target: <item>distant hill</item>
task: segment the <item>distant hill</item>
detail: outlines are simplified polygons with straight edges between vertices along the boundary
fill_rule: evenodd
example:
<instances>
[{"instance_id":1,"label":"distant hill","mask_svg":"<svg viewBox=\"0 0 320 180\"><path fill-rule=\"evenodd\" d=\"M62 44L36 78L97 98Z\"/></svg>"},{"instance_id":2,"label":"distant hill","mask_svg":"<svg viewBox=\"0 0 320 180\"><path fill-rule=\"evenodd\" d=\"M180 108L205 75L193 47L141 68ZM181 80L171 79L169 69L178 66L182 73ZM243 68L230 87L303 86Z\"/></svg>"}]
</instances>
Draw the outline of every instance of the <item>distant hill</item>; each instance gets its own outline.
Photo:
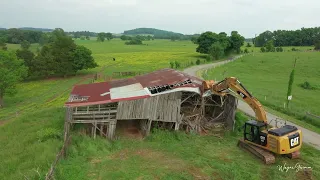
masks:
<instances>
[{"instance_id":1,"label":"distant hill","mask_svg":"<svg viewBox=\"0 0 320 180\"><path fill-rule=\"evenodd\" d=\"M6 28L1 28L0 26L0 30L6 30Z\"/></svg>"},{"instance_id":2,"label":"distant hill","mask_svg":"<svg viewBox=\"0 0 320 180\"><path fill-rule=\"evenodd\" d=\"M163 39L168 39L174 36L184 36L183 34L170 31L163 30L152 28L135 28L137 29L128 30L123 33L125 35L136 35L147 34L152 35L156 38Z\"/></svg>"},{"instance_id":3,"label":"distant hill","mask_svg":"<svg viewBox=\"0 0 320 180\"><path fill-rule=\"evenodd\" d=\"M54 30L52 29L44 28L40 28L26 27L22 27L18 29L25 30L38 31L47 32L51 32Z\"/></svg>"}]
</instances>

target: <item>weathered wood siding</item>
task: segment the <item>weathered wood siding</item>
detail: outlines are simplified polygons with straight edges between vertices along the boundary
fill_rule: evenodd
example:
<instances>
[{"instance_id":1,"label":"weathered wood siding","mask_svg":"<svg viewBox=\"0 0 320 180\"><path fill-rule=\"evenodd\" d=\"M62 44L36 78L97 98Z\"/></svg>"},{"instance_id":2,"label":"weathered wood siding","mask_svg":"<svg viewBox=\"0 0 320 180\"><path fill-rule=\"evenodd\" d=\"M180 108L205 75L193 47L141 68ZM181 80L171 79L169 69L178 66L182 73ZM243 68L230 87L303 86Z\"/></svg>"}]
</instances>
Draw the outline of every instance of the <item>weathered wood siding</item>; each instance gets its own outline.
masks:
<instances>
[{"instance_id":1,"label":"weathered wood siding","mask_svg":"<svg viewBox=\"0 0 320 180\"><path fill-rule=\"evenodd\" d=\"M152 97L143 99L129 101L125 101L119 102L117 110L117 115L116 119L120 120L131 119L148 119L156 121L175 122L180 119L181 92L173 92L175 93L170 93Z\"/></svg>"}]
</instances>

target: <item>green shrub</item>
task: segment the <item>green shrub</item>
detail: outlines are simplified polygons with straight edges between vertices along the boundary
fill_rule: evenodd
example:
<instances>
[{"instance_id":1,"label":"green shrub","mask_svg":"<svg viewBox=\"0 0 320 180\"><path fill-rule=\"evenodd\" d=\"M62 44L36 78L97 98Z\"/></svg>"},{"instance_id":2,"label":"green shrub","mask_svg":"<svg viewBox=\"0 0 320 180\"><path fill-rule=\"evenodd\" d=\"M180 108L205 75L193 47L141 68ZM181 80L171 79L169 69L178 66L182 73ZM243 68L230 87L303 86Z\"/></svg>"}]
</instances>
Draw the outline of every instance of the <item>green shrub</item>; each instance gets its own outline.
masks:
<instances>
[{"instance_id":1,"label":"green shrub","mask_svg":"<svg viewBox=\"0 0 320 180\"><path fill-rule=\"evenodd\" d=\"M305 82L299 85L299 86L303 88L303 89L312 90L317 89L311 85L308 81L305 81Z\"/></svg>"},{"instance_id":2,"label":"green shrub","mask_svg":"<svg viewBox=\"0 0 320 180\"><path fill-rule=\"evenodd\" d=\"M142 41L138 38L133 38L133 39L127 42L124 43L127 45L142 45Z\"/></svg>"},{"instance_id":3,"label":"green shrub","mask_svg":"<svg viewBox=\"0 0 320 180\"><path fill-rule=\"evenodd\" d=\"M49 139L60 139L62 135L60 131L56 129L52 128L44 128L46 129L41 129L41 130L37 132L38 141L41 142L43 142Z\"/></svg>"},{"instance_id":4,"label":"green shrub","mask_svg":"<svg viewBox=\"0 0 320 180\"><path fill-rule=\"evenodd\" d=\"M200 60L198 59L197 58L196 64L199 65L201 64Z\"/></svg>"},{"instance_id":5,"label":"green shrub","mask_svg":"<svg viewBox=\"0 0 320 180\"><path fill-rule=\"evenodd\" d=\"M191 60L191 66L195 65L194 64L193 60L192 62Z\"/></svg>"},{"instance_id":6,"label":"green shrub","mask_svg":"<svg viewBox=\"0 0 320 180\"><path fill-rule=\"evenodd\" d=\"M177 61L175 61L175 67L176 69L180 68L180 63Z\"/></svg>"},{"instance_id":7,"label":"green shrub","mask_svg":"<svg viewBox=\"0 0 320 180\"><path fill-rule=\"evenodd\" d=\"M248 49L246 48L244 51L244 53L249 53Z\"/></svg>"},{"instance_id":8,"label":"green shrub","mask_svg":"<svg viewBox=\"0 0 320 180\"><path fill-rule=\"evenodd\" d=\"M208 62L212 61L212 57L209 55L206 56L206 61Z\"/></svg>"},{"instance_id":9,"label":"green shrub","mask_svg":"<svg viewBox=\"0 0 320 180\"><path fill-rule=\"evenodd\" d=\"M283 52L284 51L282 47L279 47L279 52Z\"/></svg>"},{"instance_id":10,"label":"green shrub","mask_svg":"<svg viewBox=\"0 0 320 180\"><path fill-rule=\"evenodd\" d=\"M170 62L170 67L173 69L175 65L175 63L174 62Z\"/></svg>"},{"instance_id":11,"label":"green shrub","mask_svg":"<svg viewBox=\"0 0 320 180\"><path fill-rule=\"evenodd\" d=\"M266 52L266 51L264 47L261 47L260 50L262 52Z\"/></svg>"}]
</instances>

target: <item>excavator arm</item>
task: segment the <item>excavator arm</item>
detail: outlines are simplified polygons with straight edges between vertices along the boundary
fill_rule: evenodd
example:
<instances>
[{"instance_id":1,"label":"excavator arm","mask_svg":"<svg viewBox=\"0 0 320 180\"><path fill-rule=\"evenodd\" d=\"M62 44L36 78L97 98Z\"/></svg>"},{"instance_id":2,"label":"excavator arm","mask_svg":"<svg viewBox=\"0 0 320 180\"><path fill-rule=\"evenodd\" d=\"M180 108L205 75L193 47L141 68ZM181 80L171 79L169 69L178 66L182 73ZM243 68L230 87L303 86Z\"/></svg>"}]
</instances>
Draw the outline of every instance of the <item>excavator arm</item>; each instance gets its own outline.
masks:
<instances>
[{"instance_id":1,"label":"excavator arm","mask_svg":"<svg viewBox=\"0 0 320 180\"><path fill-rule=\"evenodd\" d=\"M233 77L230 77L216 83L215 82L211 80L209 81L205 81L203 86L205 91L206 90L211 90L212 93L217 95L224 96L228 94L233 94L230 91L237 94L252 108L255 113L255 114L257 121L263 122L267 124L266 112L265 111L260 102L246 90L246 89L237 78Z\"/></svg>"}]
</instances>

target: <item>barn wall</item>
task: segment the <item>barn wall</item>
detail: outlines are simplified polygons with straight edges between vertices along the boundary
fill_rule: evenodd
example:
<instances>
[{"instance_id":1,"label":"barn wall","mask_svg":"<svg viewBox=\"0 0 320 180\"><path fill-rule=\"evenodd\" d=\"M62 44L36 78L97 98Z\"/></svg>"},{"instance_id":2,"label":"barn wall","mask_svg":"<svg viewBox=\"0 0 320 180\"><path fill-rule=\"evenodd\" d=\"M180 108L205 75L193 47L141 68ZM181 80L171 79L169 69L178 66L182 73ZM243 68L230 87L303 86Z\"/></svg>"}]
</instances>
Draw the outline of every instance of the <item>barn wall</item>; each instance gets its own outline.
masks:
<instances>
[{"instance_id":1,"label":"barn wall","mask_svg":"<svg viewBox=\"0 0 320 180\"><path fill-rule=\"evenodd\" d=\"M180 119L181 92L173 92L175 93L170 93L143 99L128 101L123 101L119 102L117 110L117 115L116 119L120 120L131 119L148 119L156 121L175 122Z\"/></svg>"}]
</instances>

